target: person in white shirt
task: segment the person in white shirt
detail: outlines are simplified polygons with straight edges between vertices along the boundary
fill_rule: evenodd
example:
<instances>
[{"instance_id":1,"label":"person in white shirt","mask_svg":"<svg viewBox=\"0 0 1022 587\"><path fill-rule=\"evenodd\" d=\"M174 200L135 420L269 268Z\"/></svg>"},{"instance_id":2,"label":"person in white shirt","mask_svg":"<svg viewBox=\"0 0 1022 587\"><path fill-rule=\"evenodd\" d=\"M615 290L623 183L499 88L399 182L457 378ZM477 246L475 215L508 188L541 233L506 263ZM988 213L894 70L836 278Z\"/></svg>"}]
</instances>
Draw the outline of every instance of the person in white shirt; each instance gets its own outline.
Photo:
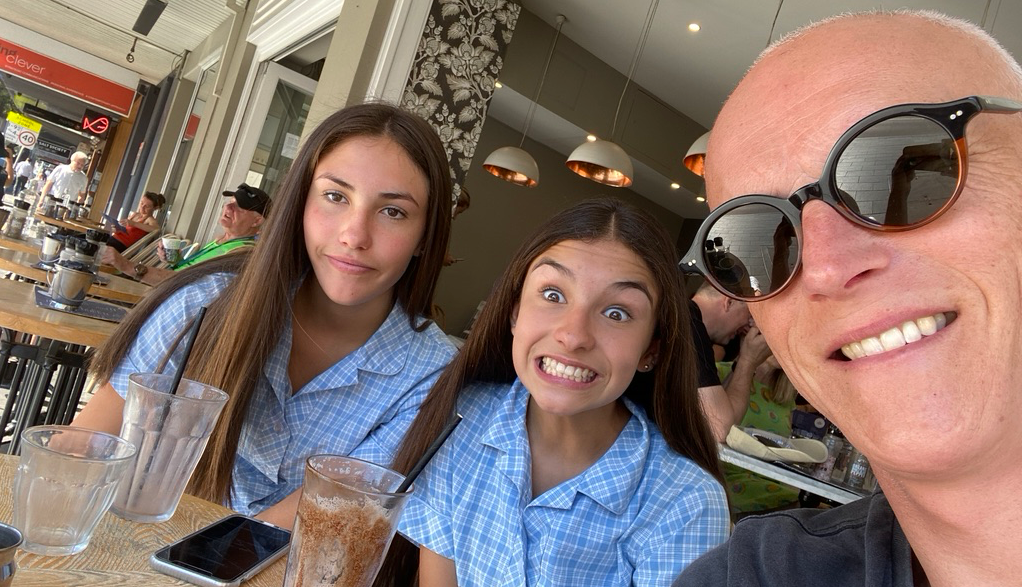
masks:
<instances>
[{"instance_id":1,"label":"person in white shirt","mask_svg":"<svg viewBox=\"0 0 1022 587\"><path fill-rule=\"evenodd\" d=\"M76 202L80 203L84 201L88 180L83 170L89 159L85 153L78 151L71 155L70 163L57 166L50 175L43 187L42 196L46 196L52 194L56 197L60 198L67 194Z\"/></svg>"},{"instance_id":2,"label":"person in white shirt","mask_svg":"<svg viewBox=\"0 0 1022 587\"><path fill-rule=\"evenodd\" d=\"M15 165L14 169L15 175L15 181L11 193L16 195L23 189L33 174L34 163L31 157L26 157Z\"/></svg>"}]
</instances>

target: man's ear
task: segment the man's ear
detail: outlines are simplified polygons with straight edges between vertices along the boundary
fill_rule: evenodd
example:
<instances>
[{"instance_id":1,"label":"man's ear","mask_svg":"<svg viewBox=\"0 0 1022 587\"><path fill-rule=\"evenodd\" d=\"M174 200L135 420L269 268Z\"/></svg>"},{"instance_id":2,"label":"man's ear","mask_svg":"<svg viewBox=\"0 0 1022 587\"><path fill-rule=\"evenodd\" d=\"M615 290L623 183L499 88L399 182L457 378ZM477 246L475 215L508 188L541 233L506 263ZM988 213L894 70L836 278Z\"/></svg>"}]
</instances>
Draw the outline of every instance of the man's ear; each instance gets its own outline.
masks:
<instances>
[{"instance_id":1,"label":"man's ear","mask_svg":"<svg viewBox=\"0 0 1022 587\"><path fill-rule=\"evenodd\" d=\"M731 308L734 301L731 297L720 295L723 300L723 310L726 314Z\"/></svg>"}]
</instances>

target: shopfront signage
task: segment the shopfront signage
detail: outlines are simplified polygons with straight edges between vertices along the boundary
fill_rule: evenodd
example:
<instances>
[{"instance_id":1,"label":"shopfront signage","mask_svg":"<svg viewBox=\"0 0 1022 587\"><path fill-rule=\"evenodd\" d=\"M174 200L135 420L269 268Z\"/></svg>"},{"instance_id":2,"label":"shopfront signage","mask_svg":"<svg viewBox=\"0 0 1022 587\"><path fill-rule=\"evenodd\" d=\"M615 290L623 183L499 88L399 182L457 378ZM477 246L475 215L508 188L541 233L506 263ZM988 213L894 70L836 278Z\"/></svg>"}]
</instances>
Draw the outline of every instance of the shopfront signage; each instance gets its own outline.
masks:
<instances>
[{"instance_id":1,"label":"shopfront signage","mask_svg":"<svg viewBox=\"0 0 1022 587\"><path fill-rule=\"evenodd\" d=\"M0 71L28 80L89 103L125 116L129 114L135 94L135 88L127 87L34 51L4 38L0 38Z\"/></svg>"},{"instance_id":2,"label":"shopfront signage","mask_svg":"<svg viewBox=\"0 0 1022 587\"><path fill-rule=\"evenodd\" d=\"M71 148L48 140L44 138L40 138L37 142L39 152L44 152L50 154L52 158L61 162L65 162L69 159L72 152Z\"/></svg>"},{"instance_id":3,"label":"shopfront signage","mask_svg":"<svg viewBox=\"0 0 1022 587\"><path fill-rule=\"evenodd\" d=\"M109 116L89 109L86 109L80 124L83 131L96 136L103 136L109 129L111 125L111 120Z\"/></svg>"},{"instance_id":4,"label":"shopfront signage","mask_svg":"<svg viewBox=\"0 0 1022 587\"><path fill-rule=\"evenodd\" d=\"M32 104L26 104L22 111L27 115L37 119L77 131L81 131L80 121L66 117L36 106Z\"/></svg>"}]
</instances>

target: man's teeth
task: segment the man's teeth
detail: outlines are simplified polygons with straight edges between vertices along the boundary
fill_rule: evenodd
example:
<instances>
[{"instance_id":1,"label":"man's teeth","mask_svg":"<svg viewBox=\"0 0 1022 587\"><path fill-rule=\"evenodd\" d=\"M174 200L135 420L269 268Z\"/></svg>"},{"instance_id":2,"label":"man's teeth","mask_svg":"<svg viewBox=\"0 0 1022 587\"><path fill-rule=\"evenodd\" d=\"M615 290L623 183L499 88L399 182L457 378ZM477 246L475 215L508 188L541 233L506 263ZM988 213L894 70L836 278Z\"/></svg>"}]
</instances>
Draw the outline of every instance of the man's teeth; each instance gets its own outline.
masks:
<instances>
[{"instance_id":1,"label":"man's teeth","mask_svg":"<svg viewBox=\"0 0 1022 587\"><path fill-rule=\"evenodd\" d=\"M596 373L588 369L566 365L554 359L544 356L541 362L543 371L548 374L578 382L588 382L595 378Z\"/></svg>"},{"instance_id":2,"label":"man's teeth","mask_svg":"<svg viewBox=\"0 0 1022 587\"><path fill-rule=\"evenodd\" d=\"M946 326L949 317L944 313L938 313L933 315L907 321L899 326L890 329L876 336L846 344L841 347L842 353L848 358L853 360L882 353L919 341L924 337L932 335Z\"/></svg>"}]
</instances>

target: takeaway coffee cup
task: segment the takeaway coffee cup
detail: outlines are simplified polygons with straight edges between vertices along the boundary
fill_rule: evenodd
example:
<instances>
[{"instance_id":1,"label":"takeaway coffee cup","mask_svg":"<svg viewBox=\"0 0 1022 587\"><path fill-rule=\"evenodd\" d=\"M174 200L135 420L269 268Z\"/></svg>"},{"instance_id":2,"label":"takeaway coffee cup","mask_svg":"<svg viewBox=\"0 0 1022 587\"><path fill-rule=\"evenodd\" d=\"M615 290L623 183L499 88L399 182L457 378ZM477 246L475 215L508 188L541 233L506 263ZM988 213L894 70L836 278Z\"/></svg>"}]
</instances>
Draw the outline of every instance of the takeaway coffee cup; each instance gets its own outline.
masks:
<instances>
[{"instance_id":1,"label":"takeaway coffee cup","mask_svg":"<svg viewBox=\"0 0 1022 587\"><path fill-rule=\"evenodd\" d=\"M169 235L162 238L162 242L164 249L167 262L172 264L179 262L182 258L182 252L189 242L184 239L180 239L173 235Z\"/></svg>"}]
</instances>

